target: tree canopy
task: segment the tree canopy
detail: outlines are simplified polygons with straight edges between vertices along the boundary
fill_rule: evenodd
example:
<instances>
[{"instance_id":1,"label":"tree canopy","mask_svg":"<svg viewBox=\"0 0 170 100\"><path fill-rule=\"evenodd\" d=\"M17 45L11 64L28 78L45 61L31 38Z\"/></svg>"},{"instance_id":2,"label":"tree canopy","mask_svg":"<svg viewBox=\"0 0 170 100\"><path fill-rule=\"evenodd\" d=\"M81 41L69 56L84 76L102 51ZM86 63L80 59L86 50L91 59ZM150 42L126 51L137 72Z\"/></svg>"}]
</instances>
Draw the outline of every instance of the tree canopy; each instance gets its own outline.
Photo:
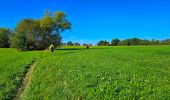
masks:
<instances>
[{"instance_id":1,"label":"tree canopy","mask_svg":"<svg viewBox=\"0 0 170 100\"><path fill-rule=\"evenodd\" d=\"M5 48L9 47L9 41L8 43L9 39L9 35L11 34L11 31L9 29L5 28L0 28L0 48Z\"/></svg>"},{"instance_id":2,"label":"tree canopy","mask_svg":"<svg viewBox=\"0 0 170 100\"><path fill-rule=\"evenodd\" d=\"M104 42L103 40L99 41L97 45L100 46L119 46L117 45L122 46L131 46L146 45L170 45L170 39L160 40L156 40L154 39L150 40L144 39L134 38L122 40L120 40L117 38L113 39L112 39L111 43L110 43L105 40Z\"/></svg>"},{"instance_id":3,"label":"tree canopy","mask_svg":"<svg viewBox=\"0 0 170 100\"><path fill-rule=\"evenodd\" d=\"M119 44L120 40L117 38L116 38L112 40L111 43L112 46L117 46Z\"/></svg>"},{"instance_id":4,"label":"tree canopy","mask_svg":"<svg viewBox=\"0 0 170 100\"><path fill-rule=\"evenodd\" d=\"M22 50L41 50L46 48L52 43L55 45L59 45L61 41L61 38L60 33L66 30L71 28L71 23L66 19L66 15L62 12L56 12L52 14L48 13L47 13L41 18L36 20L34 19L24 19L18 22L18 23L15 29L14 28L14 33L11 37L10 39L11 47L15 47Z\"/></svg>"},{"instance_id":5,"label":"tree canopy","mask_svg":"<svg viewBox=\"0 0 170 100\"><path fill-rule=\"evenodd\" d=\"M100 46L108 46L109 44L109 42L105 40L102 40L98 42L97 45Z\"/></svg>"}]
</instances>

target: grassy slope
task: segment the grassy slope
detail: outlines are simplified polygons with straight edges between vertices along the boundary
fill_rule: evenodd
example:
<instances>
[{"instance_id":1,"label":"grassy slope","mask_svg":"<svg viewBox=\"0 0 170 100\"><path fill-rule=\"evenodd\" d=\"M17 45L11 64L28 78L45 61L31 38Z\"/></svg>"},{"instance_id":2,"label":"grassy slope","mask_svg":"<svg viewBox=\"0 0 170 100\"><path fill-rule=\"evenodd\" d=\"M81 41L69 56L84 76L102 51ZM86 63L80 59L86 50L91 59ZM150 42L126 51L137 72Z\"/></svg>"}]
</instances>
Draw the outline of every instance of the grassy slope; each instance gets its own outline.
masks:
<instances>
[{"instance_id":1,"label":"grassy slope","mask_svg":"<svg viewBox=\"0 0 170 100\"><path fill-rule=\"evenodd\" d=\"M34 65L34 70L31 76L31 80L28 85L25 92L22 96L22 99L54 99L58 98L63 99L83 99L81 98L90 99L98 99L125 98L135 99L142 98L152 98L163 99L170 98L170 47L166 46L156 46L152 47L94 47L88 50L74 48L69 50L65 49L55 51L55 54L42 59Z\"/></svg>"},{"instance_id":2,"label":"grassy slope","mask_svg":"<svg viewBox=\"0 0 170 100\"><path fill-rule=\"evenodd\" d=\"M32 62L34 60L41 58L44 54L44 52L42 56L42 53L37 51L31 52L18 52L14 49L5 49L1 48L0 51L0 99L9 99L13 98L16 94L18 87L19 86L20 86L24 77L24 72L25 74L26 70Z\"/></svg>"}]
</instances>

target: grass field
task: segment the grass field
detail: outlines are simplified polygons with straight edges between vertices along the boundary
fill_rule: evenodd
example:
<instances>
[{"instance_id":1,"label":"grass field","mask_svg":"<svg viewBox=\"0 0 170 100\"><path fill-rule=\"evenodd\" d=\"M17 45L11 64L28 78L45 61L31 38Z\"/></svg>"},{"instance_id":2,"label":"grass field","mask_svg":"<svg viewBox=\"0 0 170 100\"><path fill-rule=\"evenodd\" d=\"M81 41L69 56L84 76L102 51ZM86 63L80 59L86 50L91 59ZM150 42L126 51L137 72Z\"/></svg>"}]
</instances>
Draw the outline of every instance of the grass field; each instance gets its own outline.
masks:
<instances>
[{"instance_id":1,"label":"grass field","mask_svg":"<svg viewBox=\"0 0 170 100\"><path fill-rule=\"evenodd\" d=\"M26 100L48 99L52 100L57 99L72 99L70 100L81 99L95 100L104 99L158 99L162 100L170 98L170 46L145 46L127 47L121 46L123 47L93 47L87 50L82 47L64 47L60 50L56 50L53 55L46 51L19 52L13 49L0 49L0 99L2 99L15 96L17 91L16 84L21 84L20 80L21 81L29 65L32 64L33 69L29 78L29 80L23 92L20 96L21 99Z\"/></svg>"},{"instance_id":2,"label":"grass field","mask_svg":"<svg viewBox=\"0 0 170 100\"><path fill-rule=\"evenodd\" d=\"M30 64L34 61L40 58L45 54L42 55L42 53L38 51L30 52L18 52L14 49L0 49L0 100L3 99L10 99L14 97L15 97L17 90L22 82L23 77L24 79L24 74L25 74L27 69L28 69Z\"/></svg>"}]
</instances>

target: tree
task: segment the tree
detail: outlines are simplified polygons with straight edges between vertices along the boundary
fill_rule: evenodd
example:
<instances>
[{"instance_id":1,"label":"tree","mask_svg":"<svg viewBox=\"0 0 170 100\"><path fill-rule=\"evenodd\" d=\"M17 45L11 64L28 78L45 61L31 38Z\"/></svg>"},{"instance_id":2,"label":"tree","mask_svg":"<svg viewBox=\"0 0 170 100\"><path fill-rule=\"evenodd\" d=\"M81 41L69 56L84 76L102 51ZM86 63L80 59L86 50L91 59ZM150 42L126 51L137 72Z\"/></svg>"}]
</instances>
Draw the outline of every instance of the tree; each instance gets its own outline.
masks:
<instances>
[{"instance_id":1,"label":"tree","mask_svg":"<svg viewBox=\"0 0 170 100\"><path fill-rule=\"evenodd\" d=\"M166 39L164 42L165 42L165 45L170 45L170 39Z\"/></svg>"},{"instance_id":2,"label":"tree","mask_svg":"<svg viewBox=\"0 0 170 100\"><path fill-rule=\"evenodd\" d=\"M162 40L154 40L156 39L149 40L136 38L132 38L132 39L121 40L119 43L119 45L129 45L127 46L134 45L170 45L170 40L169 42L170 39Z\"/></svg>"},{"instance_id":3,"label":"tree","mask_svg":"<svg viewBox=\"0 0 170 100\"><path fill-rule=\"evenodd\" d=\"M83 46L87 46L88 44L87 43L83 43Z\"/></svg>"},{"instance_id":4,"label":"tree","mask_svg":"<svg viewBox=\"0 0 170 100\"><path fill-rule=\"evenodd\" d=\"M111 42L112 47L113 46L117 46L119 43L120 41L117 37L115 40L114 38Z\"/></svg>"},{"instance_id":5,"label":"tree","mask_svg":"<svg viewBox=\"0 0 170 100\"><path fill-rule=\"evenodd\" d=\"M30 50L28 46L27 40L25 34L18 34L16 38L17 38L18 41L16 41L17 46L16 44L17 48L18 49L19 49L23 51L24 50Z\"/></svg>"},{"instance_id":6,"label":"tree","mask_svg":"<svg viewBox=\"0 0 170 100\"><path fill-rule=\"evenodd\" d=\"M68 41L67 46L73 46L74 44L70 41Z\"/></svg>"},{"instance_id":7,"label":"tree","mask_svg":"<svg viewBox=\"0 0 170 100\"><path fill-rule=\"evenodd\" d=\"M140 45L150 45L150 41L145 39L143 40L141 40Z\"/></svg>"},{"instance_id":8,"label":"tree","mask_svg":"<svg viewBox=\"0 0 170 100\"><path fill-rule=\"evenodd\" d=\"M109 44L109 42L105 40L104 41L102 40L98 42L97 45L100 46L108 46Z\"/></svg>"},{"instance_id":9,"label":"tree","mask_svg":"<svg viewBox=\"0 0 170 100\"><path fill-rule=\"evenodd\" d=\"M80 46L80 43L76 42L75 41L74 46Z\"/></svg>"},{"instance_id":10,"label":"tree","mask_svg":"<svg viewBox=\"0 0 170 100\"><path fill-rule=\"evenodd\" d=\"M17 26L14 31L15 34L13 34L10 41L11 41L13 47L18 47L23 50L41 50L47 48L52 42L55 46L60 45L61 41L62 37L61 39L60 33L66 30L71 28L71 24L70 23L66 18L65 14L62 12L56 12L53 14L47 13L40 19L36 20L30 19L25 19L18 22ZM24 42L24 43L26 47L23 48L22 46L20 47L17 42ZM21 41L23 40L16 37L21 36L26 41ZM16 43L12 43L15 41L16 41Z\"/></svg>"},{"instance_id":11,"label":"tree","mask_svg":"<svg viewBox=\"0 0 170 100\"><path fill-rule=\"evenodd\" d=\"M140 42L141 40L137 38L134 38L130 39L130 44L133 45L140 45Z\"/></svg>"},{"instance_id":12,"label":"tree","mask_svg":"<svg viewBox=\"0 0 170 100\"><path fill-rule=\"evenodd\" d=\"M9 46L9 36L11 33L11 31L9 29L5 28L0 28L0 48L8 48Z\"/></svg>"},{"instance_id":13,"label":"tree","mask_svg":"<svg viewBox=\"0 0 170 100\"><path fill-rule=\"evenodd\" d=\"M16 47L17 49L24 50L31 50L35 49L35 45L34 45L35 43L34 34L36 34L35 30L36 32L38 29L37 27L37 30L33 28L34 26L34 20L30 19L25 19L20 21L18 22L20 23L18 23L16 28L14 30L14 34L11 35L10 39L11 47Z\"/></svg>"}]
</instances>

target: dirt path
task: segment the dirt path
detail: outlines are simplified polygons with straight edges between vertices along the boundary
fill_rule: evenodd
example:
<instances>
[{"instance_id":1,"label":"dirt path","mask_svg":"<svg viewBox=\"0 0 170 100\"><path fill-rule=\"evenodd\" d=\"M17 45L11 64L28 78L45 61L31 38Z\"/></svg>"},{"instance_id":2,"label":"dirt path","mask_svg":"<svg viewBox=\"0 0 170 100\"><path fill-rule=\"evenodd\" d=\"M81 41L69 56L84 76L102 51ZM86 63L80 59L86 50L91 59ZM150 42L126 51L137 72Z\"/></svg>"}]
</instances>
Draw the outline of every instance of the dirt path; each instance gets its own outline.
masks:
<instances>
[{"instance_id":1,"label":"dirt path","mask_svg":"<svg viewBox=\"0 0 170 100\"><path fill-rule=\"evenodd\" d=\"M29 66L27 70L26 68L26 74L24 75L24 79L23 80L20 88L19 88L17 93L14 99L12 100L21 100L21 96L22 96L29 83L31 79L31 76L35 67L35 64L42 59L48 56L49 55L45 56L39 59L35 60L34 59L30 65Z\"/></svg>"},{"instance_id":2,"label":"dirt path","mask_svg":"<svg viewBox=\"0 0 170 100\"><path fill-rule=\"evenodd\" d=\"M19 88L15 98L13 99L16 100L20 100L21 98L21 96L24 92L28 84L28 83L30 80L34 67L35 62L36 62L38 61L34 61L30 64L29 68L28 68L22 83L22 86Z\"/></svg>"}]
</instances>

